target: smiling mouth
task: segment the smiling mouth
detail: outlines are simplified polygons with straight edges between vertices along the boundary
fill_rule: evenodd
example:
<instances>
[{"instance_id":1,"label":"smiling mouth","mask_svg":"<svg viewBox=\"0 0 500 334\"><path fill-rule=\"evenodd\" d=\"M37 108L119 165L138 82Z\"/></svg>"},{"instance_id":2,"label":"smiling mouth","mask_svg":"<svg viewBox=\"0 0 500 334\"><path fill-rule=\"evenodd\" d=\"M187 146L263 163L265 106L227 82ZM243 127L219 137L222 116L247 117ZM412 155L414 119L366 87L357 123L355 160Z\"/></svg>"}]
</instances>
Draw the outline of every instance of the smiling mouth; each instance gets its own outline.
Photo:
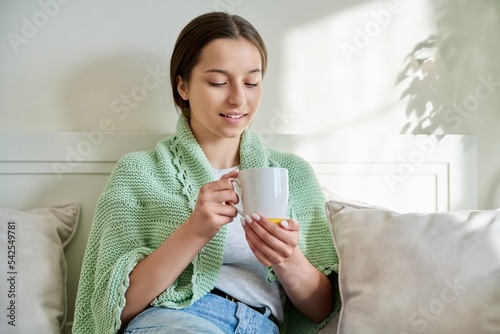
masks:
<instances>
[{"instance_id":1,"label":"smiling mouth","mask_svg":"<svg viewBox=\"0 0 500 334\"><path fill-rule=\"evenodd\" d=\"M233 119L239 119L247 115L245 114L238 115L222 114L223 113L219 114L220 116Z\"/></svg>"}]
</instances>

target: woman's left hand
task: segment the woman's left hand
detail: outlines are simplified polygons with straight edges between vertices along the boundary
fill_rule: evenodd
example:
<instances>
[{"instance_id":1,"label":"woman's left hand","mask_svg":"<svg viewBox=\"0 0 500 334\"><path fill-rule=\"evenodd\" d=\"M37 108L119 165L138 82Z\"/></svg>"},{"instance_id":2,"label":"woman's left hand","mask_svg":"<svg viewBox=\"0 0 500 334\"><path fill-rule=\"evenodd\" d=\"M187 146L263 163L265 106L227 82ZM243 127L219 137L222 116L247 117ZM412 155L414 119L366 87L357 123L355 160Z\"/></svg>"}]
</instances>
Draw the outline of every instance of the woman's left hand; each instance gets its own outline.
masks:
<instances>
[{"instance_id":1,"label":"woman's left hand","mask_svg":"<svg viewBox=\"0 0 500 334\"><path fill-rule=\"evenodd\" d=\"M298 244L299 232L299 223L292 219L285 220L277 224L272 222L264 216L260 216L256 214L252 214L245 217L242 221L249 246L256 257L264 266L270 266L281 263L291 256Z\"/></svg>"}]
</instances>

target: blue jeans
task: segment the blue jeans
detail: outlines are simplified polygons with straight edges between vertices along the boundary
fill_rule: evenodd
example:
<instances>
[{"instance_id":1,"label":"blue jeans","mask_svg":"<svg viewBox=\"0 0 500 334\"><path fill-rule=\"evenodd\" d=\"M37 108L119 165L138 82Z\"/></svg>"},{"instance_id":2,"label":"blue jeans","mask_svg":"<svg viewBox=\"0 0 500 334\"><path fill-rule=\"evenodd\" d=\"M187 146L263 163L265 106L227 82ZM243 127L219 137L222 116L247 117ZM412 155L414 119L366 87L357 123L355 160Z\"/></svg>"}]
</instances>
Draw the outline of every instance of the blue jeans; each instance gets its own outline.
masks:
<instances>
[{"instance_id":1,"label":"blue jeans","mask_svg":"<svg viewBox=\"0 0 500 334\"><path fill-rule=\"evenodd\" d=\"M270 319L270 310L266 308L264 314L257 311L240 302L233 302L222 297L211 294L208 294L189 307L182 309L170 309L158 307L152 307L147 309L132 319L125 329L124 334L166 334L170 333L197 334L201 333L214 334L236 333L241 334L279 334L278 326Z\"/></svg>"}]
</instances>

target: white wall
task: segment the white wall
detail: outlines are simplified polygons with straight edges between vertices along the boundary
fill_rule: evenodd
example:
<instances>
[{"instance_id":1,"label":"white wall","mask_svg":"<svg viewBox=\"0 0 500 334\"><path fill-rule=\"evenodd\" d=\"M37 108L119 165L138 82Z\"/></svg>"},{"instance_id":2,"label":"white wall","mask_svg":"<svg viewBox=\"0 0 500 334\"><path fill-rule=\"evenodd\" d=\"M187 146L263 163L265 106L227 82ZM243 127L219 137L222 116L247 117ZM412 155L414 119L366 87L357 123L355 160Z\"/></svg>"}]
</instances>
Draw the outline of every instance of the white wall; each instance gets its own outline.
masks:
<instances>
[{"instance_id":1,"label":"white wall","mask_svg":"<svg viewBox=\"0 0 500 334\"><path fill-rule=\"evenodd\" d=\"M500 40L499 10L494 1L441 0L359 1L213 0L164 1L72 0L0 0L0 131L58 131L173 132L177 116L170 95L167 70L172 47L179 31L190 19L204 12L223 9L246 17L259 29L268 46L270 59L261 111L253 126L265 140L272 140L273 133L376 133L383 134L416 133L438 134L455 133L478 135L478 180L479 208L500 208L500 154L496 144L499 140L500 114ZM438 52L420 49L414 60L407 57L417 45L435 32L446 42L438 45ZM415 75L397 84L398 77L407 72ZM401 98L405 90L410 94ZM400 152L403 160L406 152Z\"/></svg>"}]
</instances>

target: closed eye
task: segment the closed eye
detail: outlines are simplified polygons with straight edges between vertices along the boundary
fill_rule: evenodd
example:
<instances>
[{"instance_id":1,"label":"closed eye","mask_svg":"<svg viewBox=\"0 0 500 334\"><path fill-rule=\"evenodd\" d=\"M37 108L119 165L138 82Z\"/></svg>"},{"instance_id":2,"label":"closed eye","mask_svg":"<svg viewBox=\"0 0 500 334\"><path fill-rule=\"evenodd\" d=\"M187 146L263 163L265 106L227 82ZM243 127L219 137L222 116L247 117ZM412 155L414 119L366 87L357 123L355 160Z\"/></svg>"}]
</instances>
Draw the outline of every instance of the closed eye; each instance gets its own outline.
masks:
<instances>
[{"instance_id":1,"label":"closed eye","mask_svg":"<svg viewBox=\"0 0 500 334\"><path fill-rule=\"evenodd\" d=\"M253 88L258 86L258 83L245 83L246 86L250 88Z\"/></svg>"},{"instance_id":2,"label":"closed eye","mask_svg":"<svg viewBox=\"0 0 500 334\"><path fill-rule=\"evenodd\" d=\"M210 85L214 87L222 87L227 83L223 82L221 83L213 82L209 82Z\"/></svg>"}]
</instances>

